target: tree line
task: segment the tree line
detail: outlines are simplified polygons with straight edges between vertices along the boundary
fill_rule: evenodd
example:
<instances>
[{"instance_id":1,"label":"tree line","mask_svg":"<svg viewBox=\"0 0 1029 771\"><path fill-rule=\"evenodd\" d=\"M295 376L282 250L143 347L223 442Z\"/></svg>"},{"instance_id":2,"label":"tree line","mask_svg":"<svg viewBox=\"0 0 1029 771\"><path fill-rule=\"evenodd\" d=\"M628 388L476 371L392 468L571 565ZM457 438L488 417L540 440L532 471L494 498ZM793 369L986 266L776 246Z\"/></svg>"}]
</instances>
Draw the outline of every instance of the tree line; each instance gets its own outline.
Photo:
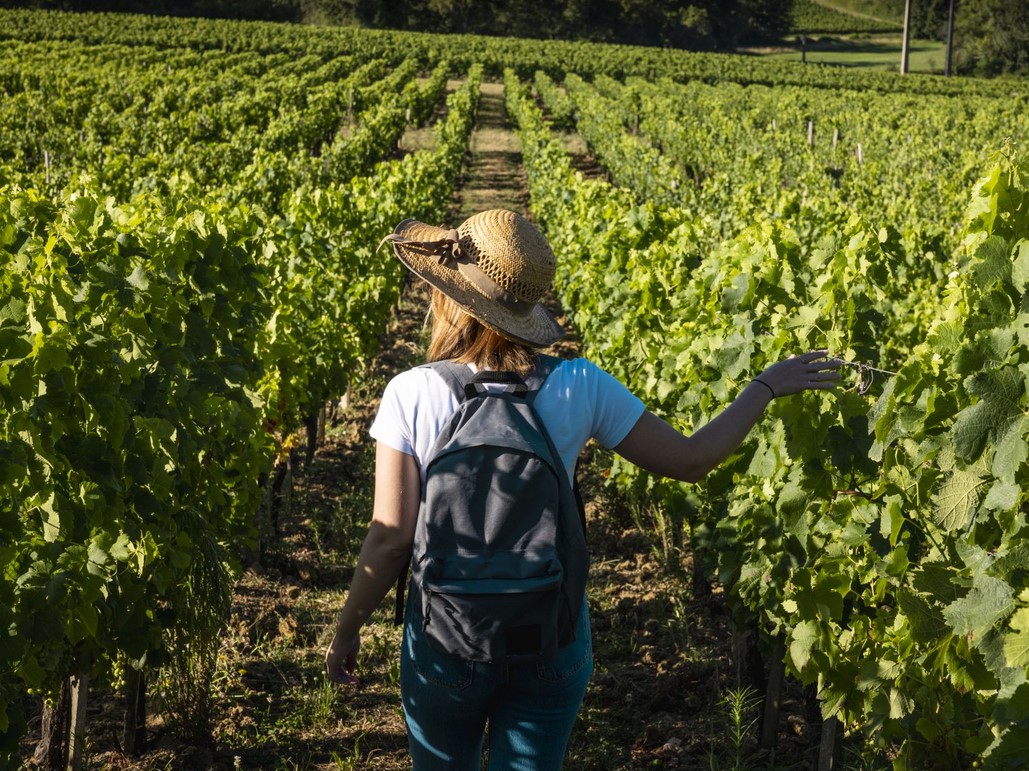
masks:
<instances>
[{"instance_id":1,"label":"tree line","mask_svg":"<svg viewBox=\"0 0 1029 771\"><path fill-rule=\"evenodd\" d=\"M792 0L0 0L0 7L29 6L57 8L65 10L116 11L360 26L443 33L464 33L666 46L702 50L729 50L739 44L772 41L789 31Z\"/></svg>"},{"instance_id":2,"label":"tree line","mask_svg":"<svg viewBox=\"0 0 1029 771\"><path fill-rule=\"evenodd\" d=\"M729 51L741 45L776 42L791 31L793 0L0 0L0 7L39 7L84 11L113 11L358 26L442 33L466 33L663 46L696 50ZM957 71L966 75L1029 74L1029 3L1025 0L956 0L955 41ZM951 0L912 0L912 30L914 37L944 40ZM896 6L896 15L903 15L904 0L882 0Z\"/></svg>"}]
</instances>

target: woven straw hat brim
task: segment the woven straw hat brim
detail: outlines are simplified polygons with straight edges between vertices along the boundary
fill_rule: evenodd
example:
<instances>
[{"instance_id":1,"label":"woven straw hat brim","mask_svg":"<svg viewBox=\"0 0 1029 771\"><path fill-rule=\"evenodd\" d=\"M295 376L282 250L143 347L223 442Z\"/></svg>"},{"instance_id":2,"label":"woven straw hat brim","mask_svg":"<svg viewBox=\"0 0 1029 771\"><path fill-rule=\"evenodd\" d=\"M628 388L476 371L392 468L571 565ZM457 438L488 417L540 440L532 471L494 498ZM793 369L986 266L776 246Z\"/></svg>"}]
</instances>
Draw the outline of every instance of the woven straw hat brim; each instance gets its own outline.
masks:
<instances>
[{"instance_id":1,"label":"woven straw hat brim","mask_svg":"<svg viewBox=\"0 0 1029 771\"><path fill-rule=\"evenodd\" d=\"M547 309L538 303L534 304L528 314L517 314L483 294L461 274L454 263L441 262L438 255L419 245L393 242L392 246L397 257L415 274L448 296L478 320L501 335L520 343L535 347L548 347L563 337L565 332ZM406 240L421 242L434 242L445 238L450 231L414 220L405 220L396 227L394 233Z\"/></svg>"}]
</instances>

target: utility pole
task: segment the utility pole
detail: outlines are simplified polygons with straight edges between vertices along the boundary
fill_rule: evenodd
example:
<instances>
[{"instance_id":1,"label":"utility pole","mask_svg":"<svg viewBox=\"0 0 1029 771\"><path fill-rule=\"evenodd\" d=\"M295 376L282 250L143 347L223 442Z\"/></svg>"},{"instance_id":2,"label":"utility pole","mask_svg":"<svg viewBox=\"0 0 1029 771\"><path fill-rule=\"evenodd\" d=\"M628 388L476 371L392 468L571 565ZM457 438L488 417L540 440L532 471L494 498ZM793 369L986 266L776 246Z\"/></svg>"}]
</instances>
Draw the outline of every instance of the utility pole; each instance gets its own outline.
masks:
<instances>
[{"instance_id":1,"label":"utility pole","mask_svg":"<svg viewBox=\"0 0 1029 771\"><path fill-rule=\"evenodd\" d=\"M953 38L955 11L956 0L950 0L949 6L946 49L945 76L951 76L952 72L952 60Z\"/></svg>"},{"instance_id":2,"label":"utility pole","mask_svg":"<svg viewBox=\"0 0 1029 771\"><path fill-rule=\"evenodd\" d=\"M909 66L909 50L910 28L911 0L905 0L904 22L903 29L903 38L900 70L901 74L907 74Z\"/></svg>"}]
</instances>

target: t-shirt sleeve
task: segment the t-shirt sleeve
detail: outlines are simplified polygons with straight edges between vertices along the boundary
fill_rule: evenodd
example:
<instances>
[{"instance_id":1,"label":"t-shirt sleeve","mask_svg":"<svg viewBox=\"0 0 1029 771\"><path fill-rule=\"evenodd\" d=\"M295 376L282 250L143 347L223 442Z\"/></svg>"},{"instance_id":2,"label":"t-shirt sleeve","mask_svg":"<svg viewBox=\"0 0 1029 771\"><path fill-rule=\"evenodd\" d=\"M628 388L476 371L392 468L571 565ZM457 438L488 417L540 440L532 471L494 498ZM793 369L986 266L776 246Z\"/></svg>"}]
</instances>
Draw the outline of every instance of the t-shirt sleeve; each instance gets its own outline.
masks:
<instances>
[{"instance_id":1,"label":"t-shirt sleeve","mask_svg":"<svg viewBox=\"0 0 1029 771\"><path fill-rule=\"evenodd\" d=\"M609 449L618 445L635 425L646 409L643 402L615 377L593 364L589 364L591 379L593 383L594 410L592 435L600 444Z\"/></svg>"},{"instance_id":2,"label":"t-shirt sleeve","mask_svg":"<svg viewBox=\"0 0 1029 771\"><path fill-rule=\"evenodd\" d=\"M404 380L408 373L403 373L391 379L384 390L378 411L369 432L372 437L390 447L406 454L415 455L413 440L413 428L401 402L401 395L404 391Z\"/></svg>"}]
</instances>

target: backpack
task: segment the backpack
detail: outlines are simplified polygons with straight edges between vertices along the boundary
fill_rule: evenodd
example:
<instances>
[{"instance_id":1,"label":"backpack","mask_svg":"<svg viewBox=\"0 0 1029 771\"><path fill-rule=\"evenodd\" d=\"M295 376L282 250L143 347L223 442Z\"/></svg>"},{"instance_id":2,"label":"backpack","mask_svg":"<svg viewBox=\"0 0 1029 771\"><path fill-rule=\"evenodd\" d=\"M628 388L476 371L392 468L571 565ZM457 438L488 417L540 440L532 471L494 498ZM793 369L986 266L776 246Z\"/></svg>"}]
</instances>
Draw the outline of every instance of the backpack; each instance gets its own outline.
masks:
<instances>
[{"instance_id":1,"label":"backpack","mask_svg":"<svg viewBox=\"0 0 1029 771\"><path fill-rule=\"evenodd\" d=\"M584 595L589 562L581 498L570 482L562 462L532 403L546 376L559 360L539 356L536 371L524 381L514 373L484 371L473 375L466 366L443 361L429 364L448 384L461 404L440 434L428 455L413 546L410 583L414 608L420 608L422 627L429 643L437 650L472 661L507 662L547 659L560 647L573 641ZM486 383L503 383L506 389L485 389ZM398 591L398 612L403 600Z\"/></svg>"}]
</instances>

